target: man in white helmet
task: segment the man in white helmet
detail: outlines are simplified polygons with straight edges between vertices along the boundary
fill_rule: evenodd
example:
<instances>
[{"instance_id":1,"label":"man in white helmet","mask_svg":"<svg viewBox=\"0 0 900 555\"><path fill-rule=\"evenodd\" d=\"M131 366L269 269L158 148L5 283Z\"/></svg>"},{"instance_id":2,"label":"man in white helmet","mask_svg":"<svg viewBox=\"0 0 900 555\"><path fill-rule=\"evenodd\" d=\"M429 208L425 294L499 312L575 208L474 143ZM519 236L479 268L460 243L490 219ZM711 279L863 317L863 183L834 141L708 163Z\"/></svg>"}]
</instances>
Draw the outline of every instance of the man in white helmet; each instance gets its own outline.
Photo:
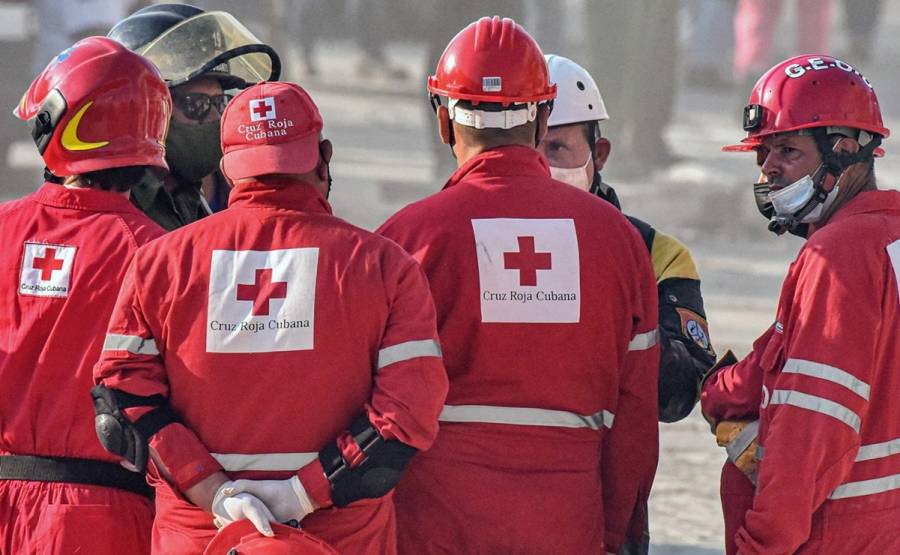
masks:
<instances>
[{"instance_id":1,"label":"man in white helmet","mask_svg":"<svg viewBox=\"0 0 900 555\"><path fill-rule=\"evenodd\" d=\"M700 381L704 374L715 362L715 354L709 338L698 274L692 256L686 247L676 239L631 216L626 216L641 234L651 255L658 288L662 352L659 381L659 419L663 422L674 422L687 417L697 400ZM609 119L601 94L592 77L584 68L567 58L556 55L546 55L551 81L557 84L558 93L549 121L549 129L539 148L549 162L552 177L595 194L621 209L619 200L613 188L602 181L600 174L611 151L611 141L601 136L599 123Z\"/></svg>"},{"instance_id":2,"label":"man in white helmet","mask_svg":"<svg viewBox=\"0 0 900 555\"><path fill-rule=\"evenodd\" d=\"M685 246L674 238L658 231L648 224L631 216L626 216L639 232L650 252L658 289L661 356L659 372L659 421L673 422L686 418L698 400L700 383L705 373L715 362L715 354L709 338L698 274L692 256ZM611 141L601 136L599 124L609 118L600 92L588 71L570 59L556 55L546 55L551 81L558 86L558 94L548 121L549 130L538 147L549 162L552 177L596 195L622 209L614 189L602 181L600 174L611 151ZM646 553L648 544L646 535L643 544L632 545L636 552Z\"/></svg>"}]
</instances>

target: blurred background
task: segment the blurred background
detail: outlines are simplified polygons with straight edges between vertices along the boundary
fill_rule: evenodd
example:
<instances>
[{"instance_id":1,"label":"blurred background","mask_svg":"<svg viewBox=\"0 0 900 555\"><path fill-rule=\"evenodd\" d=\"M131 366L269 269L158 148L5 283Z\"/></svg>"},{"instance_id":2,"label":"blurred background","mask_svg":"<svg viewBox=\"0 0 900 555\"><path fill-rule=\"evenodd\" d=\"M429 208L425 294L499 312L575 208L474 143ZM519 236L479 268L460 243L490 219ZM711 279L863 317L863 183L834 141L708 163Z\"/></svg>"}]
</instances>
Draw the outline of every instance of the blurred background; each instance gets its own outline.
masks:
<instances>
[{"instance_id":1,"label":"blurred background","mask_svg":"<svg viewBox=\"0 0 900 555\"><path fill-rule=\"evenodd\" d=\"M455 167L448 148L438 142L424 82L451 36L479 16L498 14L514 18L533 34L545 52L565 55L591 70L612 118L601 127L614 146L603 177L617 189L625 211L682 240L691 248L699 265L712 338L719 354L731 347L740 358L773 320L780 284L802 241L769 233L752 200L751 185L759 174L752 154L722 154L720 146L742 139L741 114L752 84L770 65L795 54L832 54L861 70L875 87L887 126L900 134L900 0L308 0L194 1L194 6L230 12L279 52L286 67L283 79L296 81L309 90L325 117L325 135L334 142L332 203L337 215L371 230L402 206L439 190ZM0 114L0 187L0 201L21 196L39 187L42 165L25 127L10 114L31 80L55 55L83 36L106 33L115 22L148 3L123 0L32 0L0 3ZM719 473L724 457L697 409L686 421L661 426L661 459L651 503L652 554L721 554L723 529L718 494ZM884 144L887 155L876 163L881 188L900 186L900 158L890 138Z\"/></svg>"}]
</instances>

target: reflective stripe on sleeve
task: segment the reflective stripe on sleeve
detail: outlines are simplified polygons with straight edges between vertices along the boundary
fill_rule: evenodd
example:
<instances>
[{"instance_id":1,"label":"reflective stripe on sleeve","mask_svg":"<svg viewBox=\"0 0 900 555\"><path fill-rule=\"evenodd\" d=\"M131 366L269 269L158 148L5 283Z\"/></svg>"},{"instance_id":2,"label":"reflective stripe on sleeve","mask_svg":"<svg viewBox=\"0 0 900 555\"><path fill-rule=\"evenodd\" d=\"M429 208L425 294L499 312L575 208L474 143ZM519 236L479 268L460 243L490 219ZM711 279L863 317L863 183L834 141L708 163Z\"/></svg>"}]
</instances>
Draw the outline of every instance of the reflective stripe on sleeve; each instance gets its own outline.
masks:
<instances>
[{"instance_id":1,"label":"reflective stripe on sleeve","mask_svg":"<svg viewBox=\"0 0 900 555\"><path fill-rule=\"evenodd\" d=\"M841 499L875 494L900 489L900 473L876 478L845 483L839 486L829 495L829 499ZM900 455L900 438L878 443L861 445L855 459L856 463L880 459Z\"/></svg>"},{"instance_id":2,"label":"reflective stripe on sleeve","mask_svg":"<svg viewBox=\"0 0 900 555\"><path fill-rule=\"evenodd\" d=\"M788 359L783 368L783 372L800 374L826 380L842 386L848 389L866 400L869 400L870 386L865 382L859 379L847 372L838 368L824 364L801 359Z\"/></svg>"},{"instance_id":3,"label":"reflective stripe on sleeve","mask_svg":"<svg viewBox=\"0 0 900 555\"><path fill-rule=\"evenodd\" d=\"M428 340L420 340L405 342L381 349L378 355L378 368L380 369L395 363L421 357L441 357L442 353L439 344L435 341L430 339Z\"/></svg>"},{"instance_id":4,"label":"reflective stripe on sleeve","mask_svg":"<svg viewBox=\"0 0 900 555\"><path fill-rule=\"evenodd\" d=\"M879 478L846 483L838 487L829 495L829 499L842 499L875 494L900 489L900 473Z\"/></svg>"},{"instance_id":5,"label":"reflective stripe on sleeve","mask_svg":"<svg viewBox=\"0 0 900 555\"><path fill-rule=\"evenodd\" d=\"M858 451L855 461L857 462L883 458L895 455L900 454L900 439L896 439L880 443L867 445L861 445Z\"/></svg>"},{"instance_id":6,"label":"reflective stripe on sleeve","mask_svg":"<svg viewBox=\"0 0 900 555\"><path fill-rule=\"evenodd\" d=\"M154 356L159 354L154 338L144 338L137 336L114 334L106 334L102 350L124 350L133 354Z\"/></svg>"},{"instance_id":7,"label":"reflective stripe on sleeve","mask_svg":"<svg viewBox=\"0 0 900 555\"><path fill-rule=\"evenodd\" d=\"M771 395L770 405L783 404L789 405L823 414L834 418L848 425L858 434L861 422L859 417L856 413L842 405L833 401L817 396L791 390L775 390Z\"/></svg>"},{"instance_id":8,"label":"reflective stripe on sleeve","mask_svg":"<svg viewBox=\"0 0 900 555\"><path fill-rule=\"evenodd\" d=\"M744 453L749 447L758 434L759 420L747 424L733 440L726 445L726 450L728 458L731 462L736 462L740 455Z\"/></svg>"},{"instance_id":9,"label":"reflective stripe on sleeve","mask_svg":"<svg viewBox=\"0 0 900 555\"><path fill-rule=\"evenodd\" d=\"M233 472L246 471L296 471L311 462L317 459L318 453L273 453L251 454L227 454L211 453L212 457L216 459L225 471Z\"/></svg>"},{"instance_id":10,"label":"reflective stripe on sleeve","mask_svg":"<svg viewBox=\"0 0 900 555\"><path fill-rule=\"evenodd\" d=\"M648 332L637 334L633 337L628 346L628 351L637 351L646 350L657 344L659 336L658 328Z\"/></svg>"},{"instance_id":11,"label":"reflective stripe on sleeve","mask_svg":"<svg viewBox=\"0 0 900 555\"><path fill-rule=\"evenodd\" d=\"M482 405L445 405L439 417L441 422L472 423L484 423L573 428L589 428L597 431L602 427L611 428L614 421L614 414L604 409L591 415L580 415L572 412L537 408L492 406Z\"/></svg>"}]
</instances>

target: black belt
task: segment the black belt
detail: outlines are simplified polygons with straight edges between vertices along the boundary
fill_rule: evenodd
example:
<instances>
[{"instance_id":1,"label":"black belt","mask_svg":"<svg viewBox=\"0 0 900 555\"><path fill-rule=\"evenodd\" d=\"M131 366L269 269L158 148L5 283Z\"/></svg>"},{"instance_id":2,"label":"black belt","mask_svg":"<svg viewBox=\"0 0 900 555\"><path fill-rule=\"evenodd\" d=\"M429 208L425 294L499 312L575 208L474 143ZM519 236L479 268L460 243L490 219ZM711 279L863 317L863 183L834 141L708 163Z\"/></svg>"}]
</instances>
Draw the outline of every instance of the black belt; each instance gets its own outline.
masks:
<instances>
[{"instance_id":1,"label":"black belt","mask_svg":"<svg viewBox=\"0 0 900 555\"><path fill-rule=\"evenodd\" d=\"M0 460L0 479L74 483L95 485L115 488L138 494L152 500L154 496L153 489L146 482L143 474L130 471L118 464L104 461L62 457L23 456L17 455L1 455Z\"/></svg>"}]
</instances>

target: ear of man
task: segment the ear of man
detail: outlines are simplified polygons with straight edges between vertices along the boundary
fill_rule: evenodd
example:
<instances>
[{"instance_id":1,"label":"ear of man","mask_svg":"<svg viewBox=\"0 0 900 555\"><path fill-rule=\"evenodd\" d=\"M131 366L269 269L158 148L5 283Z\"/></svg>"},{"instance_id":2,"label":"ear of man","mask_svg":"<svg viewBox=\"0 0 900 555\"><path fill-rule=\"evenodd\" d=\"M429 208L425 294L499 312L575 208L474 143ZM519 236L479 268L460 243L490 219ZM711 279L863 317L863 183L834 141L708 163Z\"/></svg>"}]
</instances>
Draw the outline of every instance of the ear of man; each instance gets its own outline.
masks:
<instances>
[{"instance_id":1,"label":"ear of man","mask_svg":"<svg viewBox=\"0 0 900 555\"><path fill-rule=\"evenodd\" d=\"M608 159L611 152L611 144L609 140L604 137L600 137L595 140L592 156L595 168L595 171L599 172L603 170L605 164Z\"/></svg>"}]
</instances>

